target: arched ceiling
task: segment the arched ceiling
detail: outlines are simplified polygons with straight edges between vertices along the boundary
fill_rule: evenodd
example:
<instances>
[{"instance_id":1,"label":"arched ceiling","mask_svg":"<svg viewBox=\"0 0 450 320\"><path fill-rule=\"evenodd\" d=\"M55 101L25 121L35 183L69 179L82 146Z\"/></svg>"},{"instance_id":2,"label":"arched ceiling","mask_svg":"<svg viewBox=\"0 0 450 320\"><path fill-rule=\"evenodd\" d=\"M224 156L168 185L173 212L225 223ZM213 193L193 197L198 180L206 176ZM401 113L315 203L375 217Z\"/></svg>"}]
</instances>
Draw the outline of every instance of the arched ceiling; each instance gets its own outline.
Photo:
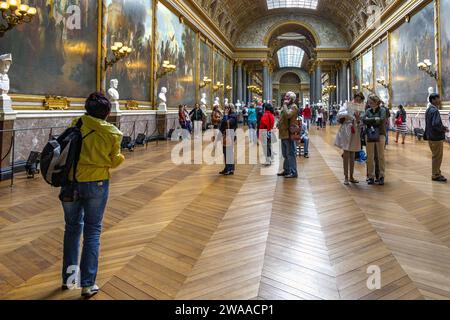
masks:
<instances>
[{"instance_id":1,"label":"arched ceiling","mask_svg":"<svg viewBox=\"0 0 450 320\"><path fill-rule=\"evenodd\" d=\"M301 13L306 13L319 16L330 21L335 25L351 40L355 39L366 27L366 22L370 13L376 5L382 11L394 0L318 0L318 5L317 10L294 8L290 8L267 10L267 0L194 0L199 4L231 41L234 41L240 32L244 30L248 25L257 19L275 14L296 12Z\"/></svg>"}]
</instances>

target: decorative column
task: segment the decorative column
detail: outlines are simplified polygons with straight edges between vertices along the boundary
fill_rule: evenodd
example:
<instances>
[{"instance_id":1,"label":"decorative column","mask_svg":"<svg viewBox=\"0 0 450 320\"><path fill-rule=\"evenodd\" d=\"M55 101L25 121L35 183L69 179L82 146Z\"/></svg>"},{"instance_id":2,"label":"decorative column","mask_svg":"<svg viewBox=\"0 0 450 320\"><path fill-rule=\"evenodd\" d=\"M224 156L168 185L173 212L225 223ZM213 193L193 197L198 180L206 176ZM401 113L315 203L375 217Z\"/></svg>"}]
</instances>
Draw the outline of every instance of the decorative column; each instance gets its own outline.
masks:
<instances>
[{"instance_id":1,"label":"decorative column","mask_svg":"<svg viewBox=\"0 0 450 320\"><path fill-rule=\"evenodd\" d=\"M322 61L318 60L316 65L315 80L315 102L318 103L321 99L322 101L322 74L321 67Z\"/></svg>"},{"instance_id":2,"label":"decorative column","mask_svg":"<svg viewBox=\"0 0 450 320\"><path fill-rule=\"evenodd\" d=\"M348 79L347 74L347 70L348 60L343 60L341 63L340 77L341 83L340 88L341 86L341 97L340 99L344 102L349 99L348 93L349 89L347 85Z\"/></svg>"},{"instance_id":3,"label":"decorative column","mask_svg":"<svg viewBox=\"0 0 450 320\"><path fill-rule=\"evenodd\" d=\"M270 63L269 68L269 102L272 103L273 103L273 75L274 67L273 63Z\"/></svg>"},{"instance_id":4,"label":"decorative column","mask_svg":"<svg viewBox=\"0 0 450 320\"><path fill-rule=\"evenodd\" d=\"M242 72L243 84L243 99L247 104L247 85L248 87L247 79L247 75L245 67L244 66Z\"/></svg>"},{"instance_id":5,"label":"decorative column","mask_svg":"<svg viewBox=\"0 0 450 320\"><path fill-rule=\"evenodd\" d=\"M269 96L269 63L267 60L263 60L262 62L263 66L263 100L268 101L270 97Z\"/></svg>"},{"instance_id":6,"label":"decorative column","mask_svg":"<svg viewBox=\"0 0 450 320\"><path fill-rule=\"evenodd\" d=\"M243 78L243 71L242 66L243 62L241 60L237 60L239 61L236 61L237 69L237 99L242 102L244 98L243 91L243 87L244 83Z\"/></svg>"},{"instance_id":7,"label":"decorative column","mask_svg":"<svg viewBox=\"0 0 450 320\"><path fill-rule=\"evenodd\" d=\"M309 98L310 106L313 103L314 99L314 76L315 78L313 67L311 67L310 71L309 69L310 81L310 100Z\"/></svg>"},{"instance_id":8,"label":"decorative column","mask_svg":"<svg viewBox=\"0 0 450 320\"><path fill-rule=\"evenodd\" d=\"M333 67L331 71L330 78L331 85L336 85L336 69ZM336 100L336 90L335 90L331 92L330 97L330 103L331 107L335 102Z\"/></svg>"}]
</instances>

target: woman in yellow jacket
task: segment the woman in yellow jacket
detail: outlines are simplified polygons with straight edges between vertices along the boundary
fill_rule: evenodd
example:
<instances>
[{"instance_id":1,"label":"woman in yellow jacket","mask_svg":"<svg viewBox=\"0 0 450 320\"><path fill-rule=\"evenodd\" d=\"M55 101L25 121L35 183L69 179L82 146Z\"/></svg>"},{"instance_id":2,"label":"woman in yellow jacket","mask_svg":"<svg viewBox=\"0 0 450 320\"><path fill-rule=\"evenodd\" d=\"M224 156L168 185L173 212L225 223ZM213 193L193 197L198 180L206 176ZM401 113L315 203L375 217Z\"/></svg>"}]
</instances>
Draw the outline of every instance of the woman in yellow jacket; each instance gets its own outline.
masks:
<instances>
[{"instance_id":1,"label":"woman in yellow jacket","mask_svg":"<svg viewBox=\"0 0 450 320\"><path fill-rule=\"evenodd\" d=\"M108 99L100 93L93 93L87 98L85 106L87 114L81 117L82 123L81 131L84 138L76 173L75 189L73 202L62 202L65 218L64 250L62 275L63 281L62 290L71 288L77 285L81 285L83 297L90 297L96 294L99 289L95 282L97 274L101 230L104 211L108 200L109 190L110 168L116 168L125 160L120 151L120 146L123 134L113 125L105 121L111 110L111 105ZM80 264L78 264L81 233L83 236L83 245ZM79 119L75 119L72 126L76 124ZM64 186L60 192L65 193Z\"/></svg>"}]
</instances>

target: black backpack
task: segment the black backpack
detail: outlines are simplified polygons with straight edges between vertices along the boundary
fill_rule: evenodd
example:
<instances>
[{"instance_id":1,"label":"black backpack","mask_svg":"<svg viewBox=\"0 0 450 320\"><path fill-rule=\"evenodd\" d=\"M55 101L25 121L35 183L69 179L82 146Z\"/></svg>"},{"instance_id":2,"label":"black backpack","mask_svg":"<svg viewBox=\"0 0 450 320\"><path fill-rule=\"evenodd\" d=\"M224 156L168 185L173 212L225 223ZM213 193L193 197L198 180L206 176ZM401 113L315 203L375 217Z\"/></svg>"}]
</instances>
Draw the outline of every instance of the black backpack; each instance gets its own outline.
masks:
<instances>
[{"instance_id":1,"label":"black backpack","mask_svg":"<svg viewBox=\"0 0 450 320\"><path fill-rule=\"evenodd\" d=\"M73 167L73 181L76 181L76 170L80 155L82 143L83 139L94 132L94 130L83 137L81 131L82 121L80 117L76 125L76 126L66 129L57 139L51 138L44 148L41 154L40 163L41 174L47 183L55 187L60 187L65 186L70 183L69 176L71 170Z\"/></svg>"}]
</instances>

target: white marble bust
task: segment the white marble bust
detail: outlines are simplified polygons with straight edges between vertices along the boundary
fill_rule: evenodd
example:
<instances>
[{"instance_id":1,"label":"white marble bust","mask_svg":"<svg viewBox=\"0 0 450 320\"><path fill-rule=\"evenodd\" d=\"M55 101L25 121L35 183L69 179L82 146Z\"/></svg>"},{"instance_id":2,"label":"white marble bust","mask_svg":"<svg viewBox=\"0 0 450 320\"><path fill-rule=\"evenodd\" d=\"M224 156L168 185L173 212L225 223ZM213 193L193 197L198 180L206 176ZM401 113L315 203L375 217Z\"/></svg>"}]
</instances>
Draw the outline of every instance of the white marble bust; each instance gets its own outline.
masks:
<instances>
[{"instance_id":1,"label":"white marble bust","mask_svg":"<svg viewBox=\"0 0 450 320\"><path fill-rule=\"evenodd\" d=\"M224 105L226 108L229 104L229 100L230 99L226 98L224 100Z\"/></svg>"},{"instance_id":2,"label":"white marble bust","mask_svg":"<svg viewBox=\"0 0 450 320\"><path fill-rule=\"evenodd\" d=\"M220 106L220 98L218 97L216 97L213 105L215 107L216 106Z\"/></svg>"},{"instance_id":3,"label":"white marble bust","mask_svg":"<svg viewBox=\"0 0 450 320\"><path fill-rule=\"evenodd\" d=\"M117 79L112 79L110 82L110 87L107 92L108 93L108 97L111 102L115 102L115 101L119 100L119 93L117 89L118 89L118 83L119 83Z\"/></svg>"},{"instance_id":4,"label":"white marble bust","mask_svg":"<svg viewBox=\"0 0 450 320\"><path fill-rule=\"evenodd\" d=\"M12 63L12 55L10 54L2 54L4 55L0 55L0 94L3 95L7 95L9 91L10 87L10 80L9 82L8 72Z\"/></svg>"},{"instance_id":5,"label":"white marble bust","mask_svg":"<svg viewBox=\"0 0 450 320\"><path fill-rule=\"evenodd\" d=\"M166 97L167 89L166 87L162 87L160 92L158 96L158 100L159 104L158 107L158 111L162 111L166 112L167 110L167 99Z\"/></svg>"},{"instance_id":6,"label":"white marble bust","mask_svg":"<svg viewBox=\"0 0 450 320\"><path fill-rule=\"evenodd\" d=\"M242 106L242 105L239 99L238 99L235 105L235 106L239 111L240 109Z\"/></svg>"}]
</instances>

